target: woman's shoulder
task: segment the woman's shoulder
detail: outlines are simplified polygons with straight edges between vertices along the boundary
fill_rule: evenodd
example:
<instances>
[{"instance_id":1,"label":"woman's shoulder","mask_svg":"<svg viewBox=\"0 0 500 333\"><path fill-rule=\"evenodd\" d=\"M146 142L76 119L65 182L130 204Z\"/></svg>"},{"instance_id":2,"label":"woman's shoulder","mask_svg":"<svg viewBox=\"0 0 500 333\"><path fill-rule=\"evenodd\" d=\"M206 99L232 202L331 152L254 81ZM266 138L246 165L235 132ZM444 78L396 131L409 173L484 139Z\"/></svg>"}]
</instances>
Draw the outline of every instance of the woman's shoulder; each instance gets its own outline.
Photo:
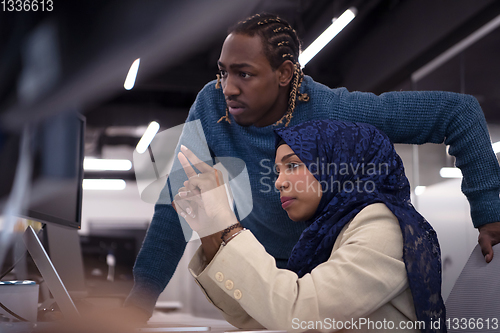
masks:
<instances>
[{"instance_id":1,"label":"woman's shoulder","mask_svg":"<svg viewBox=\"0 0 500 333\"><path fill-rule=\"evenodd\" d=\"M384 203L379 202L377 203L373 203L366 206L353 218L352 222L357 221L375 220L382 219L388 220L391 222L397 222L397 218L392 212Z\"/></svg>"},{"instance_id":2,"label":"woman's shoulder","mask_svg":"<svg viewBox=\"0 0 500 333\"><path fill-rule=\"evenodd\" d=\"M354 244L370 248L377 251L387 252L388 255L395 257L401 257L402 253L403 241L402 234L398 219L384 203L373 203L363 208L342 230L335 244L334 249L338 248L343 245Z\"/></svg>"},{"instance_id":3,"label":"woman's shoulder","mask_svg":"<svg viewBox=\"0 0 500 333\"><path fill-rule=\"evenodd\" d=\"M399 227L398 219L387 206L383 203L377 202L379 203L373 203L366 206L357 213L355 217L346 225L346 230L351 230L362 227L376 228L377 226L392 225L396 225Z\"/></svg>"}]
</instances>

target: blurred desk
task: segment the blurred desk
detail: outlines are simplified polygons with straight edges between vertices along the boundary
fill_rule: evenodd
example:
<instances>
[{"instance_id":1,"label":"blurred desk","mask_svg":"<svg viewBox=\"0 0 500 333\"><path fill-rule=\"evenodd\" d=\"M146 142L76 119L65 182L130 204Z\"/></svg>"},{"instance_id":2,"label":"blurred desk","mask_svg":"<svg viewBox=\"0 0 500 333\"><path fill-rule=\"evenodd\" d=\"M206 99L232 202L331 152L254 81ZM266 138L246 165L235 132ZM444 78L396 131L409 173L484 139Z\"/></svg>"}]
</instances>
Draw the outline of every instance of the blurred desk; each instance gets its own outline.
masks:
<instances>
[{"instance_id":1,"label":"blurred desk","mask_svg":"<svg viewBox=\"0 0 500 333\"><path fill-rule=\"evenodd\" d=\"M196 317L190 314L186 313L166 313L155 311L150 319L147 323L153 326L161 326L163 324L185 326L208 327L210 328L209 332L220 332L233 331L238 329L224 320L212 319L208 318Z\"/></svg>"},{"instance_id":2,"label":"blurred desk","mask_svg":"<svg viewBox=\"0 0 500 333\"><path fill-rule=\"evenodd\" d=\"M185 313L169 313L155 312L148 322L149 327L136 330L132 328L128 333L133 332L209 332L213 333L232 332L274 332L272 333L282 332L286 333L286 331L249 330L247 329L240 330L223 320L198 317ZM4 333L66 333L73 332L82 333L88 333L87 329L82 331L82 327L68 326L61 326L56 322L27 323L19 322L13 323L0 323L0 332ZM110 331L103 327L97 331L100 333L109 333Z\"/></svg>"},{"instance_id":3,"label":"blurred desk","mask_svg":"<svg viewBox=\"0 0 500 333\"><path fill-rule=\"evenodd\" d=\"M206 318L193 316L193 315L185 313L170 313L154 312L152 317L147 323L151 325L159 325L163 324L184 326L207 327L209 328L208 332L218 333L227 332L261 332L276 333L280 332L287 333L286 331L274 330L262 330L240 329L233 326L224 320ZM161 333L161 330L157 331Z\"/></svg>"}]
</instances>

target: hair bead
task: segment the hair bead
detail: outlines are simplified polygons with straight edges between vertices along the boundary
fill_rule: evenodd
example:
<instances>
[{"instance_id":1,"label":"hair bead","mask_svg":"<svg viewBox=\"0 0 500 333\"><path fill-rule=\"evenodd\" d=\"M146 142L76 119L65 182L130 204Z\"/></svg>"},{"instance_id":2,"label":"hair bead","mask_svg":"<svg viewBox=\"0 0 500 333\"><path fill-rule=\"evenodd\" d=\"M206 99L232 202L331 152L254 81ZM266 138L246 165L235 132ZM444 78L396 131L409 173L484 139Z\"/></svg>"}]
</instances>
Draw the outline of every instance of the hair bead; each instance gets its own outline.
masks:
<instances>
[{"instance_id":1,"label":"hair bead","mask_svg":"<svg viewBox=\"0 0 500 333\"><path fill-rule=\"evenodd\" d=\"M226 114L220 118L217 122L218 123L224 120L226 121L230 124L231 124L231 120L230 120L228 107L226 105Z\"/></svg>"},{"instance_id":2,"label":"hair bead","mask_svg":"<svg viewBox=\"0 0 500 333\"><path fill-rule=\"evenodd\" d=\"M282 21L278 18L271 18L269 19L265 19L261 21L260 21L256 24L261 25L272 23L282 23Z\"/></svg>"},{"instance_id":3,"label":"hair bead","mask_svg":"<svg viewBox=\"0 0 500 333\"><path fill-rule=\"evenodd\" d=\"M283 31L294 31L291 27L287 26L288 27L279 27L275 29L273 29L273 32L277 33Z\"/></svg>"},{"instance_id":4,"label":"hair bead","mask_svg":"<svg viewBox=\"0 0 500 333\"><path fill-rule=\"evenodd\" d=\"M220 89L221 87L221 76L220 74L216 74L217 80L215 87L216 89Z\"/></svg>"}]
</instances>

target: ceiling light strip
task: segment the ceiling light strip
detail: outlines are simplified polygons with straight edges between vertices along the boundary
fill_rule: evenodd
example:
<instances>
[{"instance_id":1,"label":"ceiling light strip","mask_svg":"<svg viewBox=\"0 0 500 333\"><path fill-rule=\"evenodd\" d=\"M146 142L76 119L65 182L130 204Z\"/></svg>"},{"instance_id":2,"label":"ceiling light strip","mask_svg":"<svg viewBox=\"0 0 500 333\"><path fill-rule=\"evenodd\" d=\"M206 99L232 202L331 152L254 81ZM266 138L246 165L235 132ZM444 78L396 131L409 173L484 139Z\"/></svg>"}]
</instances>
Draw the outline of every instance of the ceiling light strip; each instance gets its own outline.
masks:
<instances>
[{"instance_id":1,"label":"ceiling light strip","mask_svg":"<svg viewBox=\"0 0 500 333\"><path fill-rule=\"evenodd\" d=\"M339 33L354 19L357 13L357 8L352 7L347 10L338 18L333 20L332 24L328 28L308 47L299 55L299 63L301 64L302 68L322 49Z\"/></svg>"},{"instance_id":2,"label":"ceiling light strip","mask_svg":"<svg viewBox=\"0 0 500 333\"><path fill-rule=\"evenodd\" d=\"M136 147L137 152L140 154L144 153L152 141L158 131L160 127L160 126L156 121L152 121L154 122L151 122L141 138Z\"/></svg>"},{"instance_id":3,"label":"ceiling light strip","mask_svg":"<svg viewBox=\"0 0 500 333\"><path fill-rule=\"evenodd\" d=\"M132 167L132 161L125 159L103 159L89 158L85 158L83 165L85 171L129 171Z\"/></svg>"},{"instance_id":4,"label":"ceiling light strip","mask_svg":"<svg viewBox=\"0 0 500 333\"><path fill-rule=\"evenodd\" d=\"M500 141L497 142L492 144L492 147L495 154L498 154L500 151Z\"/></svg>"},{"instance_id":5,"label":"ceiling light strip","mask_svg":"<svg viewBox=\"0 0 500 333\"><path fill-rule=\"evenodd\" d=\"M124 83L124 87L126 90L130 90L134 87L139 67L140 63L140 58L137 58L132 64L127 75L126 79Z\"/></svg>"},{"instance_id":6,"label":"ceiling light strip","mask_svg":"<svg viewBox=\"0 0 500 333\"><path fill-rule=\"evenodd\" d=\"M462 178L462 174L460 169L455 167L445 167L441 168L439 173L442 178Z\"/></svg>"},{"instance_id":7,"label":"ceiling light strip","mask_svg":"<svg viewBox=\"0 0 500 333\"><path fill-rule=\"evenodd\" d=\"M126 187L126 182L122 179L84 179L82 184L83 190L124 190Z\"/></svg>"}]
</instances>

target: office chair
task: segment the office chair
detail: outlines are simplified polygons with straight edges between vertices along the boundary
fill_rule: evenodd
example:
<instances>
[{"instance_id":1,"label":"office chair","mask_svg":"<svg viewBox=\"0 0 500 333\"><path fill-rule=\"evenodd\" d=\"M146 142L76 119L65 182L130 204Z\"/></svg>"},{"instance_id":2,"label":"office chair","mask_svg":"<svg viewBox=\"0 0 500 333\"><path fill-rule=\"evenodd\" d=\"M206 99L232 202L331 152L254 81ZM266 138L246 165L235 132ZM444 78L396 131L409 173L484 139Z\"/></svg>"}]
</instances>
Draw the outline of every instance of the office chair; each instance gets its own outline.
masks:
<instances>
[{"instance_id":1,"label":"office chair","mask_svg":"<svg viewBox=\"0 0 500 333\"><path fill-rule=\"evenodd\" d=\"M494 256L492 261L488 264L485 261L478 243L474 249L456 282L446 302L447 322L448 332L500 332L500 244L493 246Z\"/></svg>"}]
</instances>

